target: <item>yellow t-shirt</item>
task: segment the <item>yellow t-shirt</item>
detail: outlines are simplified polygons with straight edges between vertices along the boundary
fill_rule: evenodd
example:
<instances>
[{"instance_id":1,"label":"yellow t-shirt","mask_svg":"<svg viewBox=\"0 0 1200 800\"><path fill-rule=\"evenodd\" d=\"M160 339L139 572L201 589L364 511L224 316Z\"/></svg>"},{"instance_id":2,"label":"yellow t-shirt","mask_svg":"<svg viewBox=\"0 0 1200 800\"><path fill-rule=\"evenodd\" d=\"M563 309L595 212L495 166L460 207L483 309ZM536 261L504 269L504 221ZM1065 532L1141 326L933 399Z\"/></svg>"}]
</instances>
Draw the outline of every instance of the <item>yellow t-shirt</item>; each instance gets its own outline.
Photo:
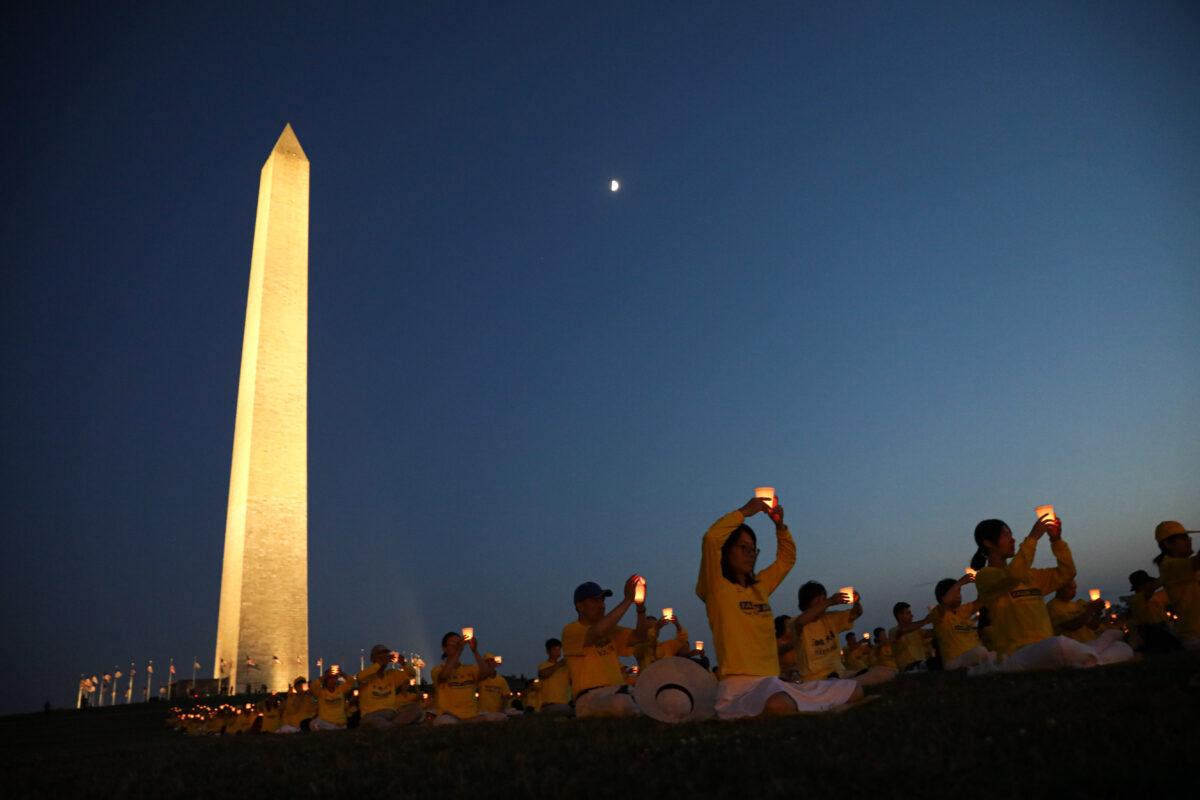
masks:
<instances>
[{"instance_id":1,"label":"yellow t-shirt","mask_svg":"<svg viewBox=\"0 0 1200 800\"><path fill-rule=\"evenodd\" d=\"M400 705L400 697L396 691L406 689L409 680L416 673L407 668L391 669L380 671L380 665L372 663L359 673L356 678L360 685L359 702L360 711L363 716L377 711L396 710Z\"/></svg>"},{"instance_id":2,"label":"yellow t-shirt","mask_svg":"<svg viewBox=\"0 0 1200 800\"><path fill-rule=\"evenodd\" d=\"M634 632L631 628L615 626L606 637L591 646L583 646L589 626L578 620L565 625L562 632L563 652L569 668L571 685L577 697L589 689L605 686L619 686L625 683L618 657L633 655L628 642Z\"/></svg>"},{"instance_id":3,"label":"yellow t-shirt","mask_svg":"<svg viewBox=\"0 0 1200 800\"><path fill-rule=\"evenodd\" d=\"M971 618L979 608L979 600L961 604L957 609L952 609L940 604L931 612L934 630L943 663L950 662L972 649L982 645L977 629Z\"/></svg>"},{"instance_id":4,"label":"yellow t-shirt","mask_svg":"<svg viewBox=\"0 0 1200 800\"><path fill-rule=\"evenodd\" d=\"M1165 624L1169 621L1165 607L1166 597L1165 592L1157 591L1148 599L1139 592L1135 592L1130 600L1130 620L1135 625L1160 625Z\"/></svg>"},{"instance_id":5,"label":"yellow t-shirt","mask_svg":"<svg viewBox=\"0 0 1200 800\"><path fill-rule=\"evenodd\" d=\"M348 680L335 687L332 691L326 689L322 686L318 686L313 692L318 702L318 711L317 716L323 721L336 725L343 726L347 725L346 702L346 696L354 689L354 681Z\"/></svg>"},{"instance_id":6,"label":"yellow t-shirt","mask_svg":"<svg viewBox=\"0 0 1200 800\"><path fill-rule=\"evenodd\" d=\"M571 698L572 688L569 667L565 663L548 677L540 679L539 688L536 692L542 704L568 704ZM553 662L548 660L539 664L539 676L542 670L555 666Z\"/></svg>"},{"instance_id":7,"label":"yellow t-shirt","mask_svg":"<svg viewBox=\"0 0 1200 800\"><path fill-rule=\"evenodd\" d=\"M896 634L898 627L894 627L887 632L891 643L897 669L902 670L925 659L925 642L920 629L913 630L900 636Z\"/></svg>"},{"instance_id":8,"label":"yellow t-shirt","mask_svg":"<svg viewBox=\"0 0 1200 800\"><path fill-rule=\"evenodd\" d=\"M304 720L316 717L318 702L313 694L292 692L288 694L283 710L282 724L299 727Z\"/></svg>"},{"instance_id":9,"label":"yellow t-shirt","mask_svg":"<svg viewBox=\"0 0 1200 800\"><path fill-rule=\"evenodd\" d=\"M1180 637L1200 637L1200 585L1197 581L1197 572L1191 557L1184 558L1164 557L1159 565L1159 572L1163 586L1174 608L1174 612L1179 618L1175 624L1176 631Z\"/></svg>"},{"instance_id":10,"label":"yellow t-shirt","mask_svg":"<svg viewBox=\"0 0 1200 800\"><path fill-rule=\"evenodd\" d=\"M869 668L870 650L869 645L859 643L848 649L843 652L843 661L848 671L855 674Z\"/></svg>"},{"instance_id":11,"label":"yellow t-shirt","mask_svg":"<svg viewBox=\"0 0 1200 800\"><path fill-rule=\"evenodd\" d=\"M847 667L842 661L839 640L839 633L852 629L852 611L827 612L816 621L807 624L800 630L796 630L794 620L788 621L793 630L794 651L796 655L796 667L803 681L823 680L832 675L841 675L847 672Z\"/></svg>"},{"instance_id":12,"label":"yellow t-shirt","mask_svg":"<svg viewBox=\"0 0 1200 800\"><path fill-rule=\"evenodd\" d=\"M644 670L656 660L675 656L691 642L687 630L679 626L674 637L665 642L658 642L657 631L648 631L647 640L633 647L633 654L637 661L639 670Z\"/></svg>"},{"instance_id":13,"label":"yellow t-shirt","mask_svg":"<svg viewBox=\"0 0 1200 800\"><path fill-rule=\"evenodd\" d=\"M701 561L696 590L698 597L705 603L708 620L713 633L721 677L738 675L776 677L780 674L780 664L775 635L774 618L768 598L782 581L795 563L796 552L793 538L786 526L777 530L777 560L756 575L757 583L745 588L725 578L721 570L721 547L732 533L745 520L740 511L734 511L717 520L703 537Z\"/></svg>"},{"instance_id":14,"label":"yellow t-shirt","mask_svg":"<svg viewBox=\"0 0 1200 800\"><path fill-rule=\"evenodd\" d=\"M1085 644L1093 641L1096 637L1095 631L1085 623L1085 624L1073 630L1066 630L1062 628L1063 624L1087 612L1087 602L1080 600L1073 600L1067 601L1054 597L1046 605L1056 635L1062 635Z\"/></svg>"},{"instance_id":15,"label":"yellow t-shirt","mask_svg":"<svg viewBox=\"0 0 1200 800\"><path fill-rule=\"evenodd\" d=\"M998 653L1006 656L1023 646L1041 641L1054 635L1052 624L1042 597L1053 592L1075 576L1076 572L1069 546L1063 539L1051 543L1051 549L1057 560L1057 567L1052 569L1032 569L1038 540L1030 536L1023 541L1013 559L1004 567L986 566L976 574L976 585L980 602L988 609L991 621L989 634Z\"/></svg>"},{"instance_id":16,"label":"yellow t-shirt","mask_svg":"<svg viewBox=\"0 0 1200 800\"><path fill-rule=\"evenodd\" d=\"M511 694L510 688L505 678L499 675L495 675L479 683L479 707L482 712L503 712L507 705L507 701Z\"/></svg>"},{"instance_id":17,"label":"yellow t-shirt","mask_svg":"<svg viewBox=\"0 0 1200 800\"><path fill-rule=\"evenodd\" d=\"M872 665L886 667L894 670L898 669L891 642L886 642L881 644L877 644L872 647Z\"/></svg>"},{"instance_id":18,"label":"yellow t-shirt","mask_svg":"<svg viewBox=\"0 0 1200 800\"><path fill-rule=\"evenodd\" d=\"M542 704L541 694L539 688L540 684L535 684L530 682L524 691L523 703L524 707L535 711L539 710ZM565 666L560 672L567 672Z\"/></svg>"},{"instance_id":19,"label":"yellow t-shirt","mask_svg":"<svg viewBox=\"0 0 1200 800\"><path fill-rule=\"evenodd\" d=\"M276 733L282 724L282 707L277 706L274 708L269 708L263 712L260 730L263 733Z\"/></svg>"},{"instance_id":20,"label":"yellow t-shirt","mask_svg":"<svg viewBox=\"0 0 1200 800\"><path fill-rule=\"evenodd\" d=\"M448 713L460 719L470 719L476 717L479 712L478 698L476 696L479 684L478 676L479 670L478 665L465 665L460 663L444 682L438 682L445 664L440 664L434 667L432 673L432 681L436 688L437 710L439 714Z\"/></svg>"}]
</instances>

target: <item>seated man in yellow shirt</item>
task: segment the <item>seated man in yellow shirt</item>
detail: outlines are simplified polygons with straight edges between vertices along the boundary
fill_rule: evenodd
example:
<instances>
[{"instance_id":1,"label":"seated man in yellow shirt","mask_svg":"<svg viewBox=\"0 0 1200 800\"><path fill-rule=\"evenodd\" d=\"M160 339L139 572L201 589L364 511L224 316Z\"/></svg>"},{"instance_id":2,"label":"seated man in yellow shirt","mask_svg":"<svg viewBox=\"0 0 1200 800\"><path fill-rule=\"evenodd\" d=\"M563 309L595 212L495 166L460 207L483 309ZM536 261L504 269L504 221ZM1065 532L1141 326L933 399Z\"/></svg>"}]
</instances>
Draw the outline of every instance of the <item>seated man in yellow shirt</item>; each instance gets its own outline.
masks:
<instances>
[{"instance_id":1,"label":"seated man in yellow shirt","mask_svg":"<svg viewBox=\"0 0 1200 800\"><path fill-rule=\"evenodd\" d=\"M1162 582L1153 578L1144 570L1138 570L1130 574L1129 579L1132 593L1129 604L1130 612L1129 622L1132 647L1143 652L1177 652L1182 646L1179 640L1170 629L1170 619L1168 615L1166 593L1159 590Z\"/></svg>"},{"instance_id":2,"label":"seated man in yellow shirt","mask_svg":"<svg viewBox=\"0 0 1200 800\"><path fill-rule=\"evenodd\" d=\"M895 659L892 643L889 641L886 629L878 627L873 630L873 643L871 658L871 667L883 667L898 673L897 663Z\"/></svg>"},{"instance_id":3,"label":"seated man in yellow shirt","mask_svg":"<svg viewBox=\"0 0 1200 800\"><path fill-rule=\"evenodd\" d=\"M623 598L611 612L606 611L605 598L613 595L612 591L603 589L595 582L585 582L575 589L574 600L578 618L564 627L562 635L563 647L575 696L575 711L577 716L636 716L640 712L631 696L618 657L633 655L632 648L641 641L643 634L617 624L633 604L641 578L634 574L625 582Z\"/></svg>"},{"instance_id":4,"label":"seated man in yellow shirt","mask_svg":"<svg viewBox=\"0 0 1200 800\"><path fill-rule=\"evenodd\" d=\"M855 632L851 631L845 634L845 645L843 651L843 662L849 671L856 674L870 669L869 663L870 649L869 642L858 638Z\"/></svg>"},{"instance_id":5,"label":"seated man in yellow shirt","mask_svg":"<svg viewBox=\"0 0 1200 800\"><path fill-rule=\"evenodd\" d=\"M872 685L892 680L896 674L888 669L852 671L842 662L838 634L851 628L852 622L862 615L861 599L856 591L853 597L840 593L828 597L825 587L817 581L808 581L799 588L798 603L801 613L790 621L798 681L805 682L836 678L853 679L861 685ZM832 606L850 605L849 610L829 611Z\"/></svg>"},{"instance_id":6,"label":"seated man in yellow shirt","mask_svg":"<svg viewBox=\"0 0 1200 800\"><path fill-rule=\"evenodd\" d=\"M412 724L423 720L423 713L418 704L409 700L410 696L407 691L411 679L415 677L415 671L404 662L398 653L379 643L372 648L370 656L371 663L356 676L359 686L360 726L364 728L384 728Z\"/></svg>"},{"instance_id":7,"label":"seated man in yellow shirt","mask_svg":"<svg viewBox=\"0 0 1200 800\"><path fill-rule=\"evenodd\" d=\"M478 703L479 683L494 675L494 665L480 659L477 648L477 640L474 636L464 641L458 632L449 632L442 637L443 662L433 668L431 678L436 688L436 702L438 714L434 721L435 726L463 722L478 722L503 721L507 719L506 714L481 711ZM465 648L469 648L477 663L473 665L462 664L460 658Z\"/></svg>"},{"instance_id":8,"label":"seated man in yellow shirt","mask_svg":"<svg viewBox=\"0 0 1200 800\"><path fill-rule=\"evenodd\" d=\"M1184 648L1190 651L1200 650L1200 556L1194 554L1193 545L1190 534L1199 532L1185 529L1178 521L1163 521L1155 528L1155 538L1161 552L1154 561L1159 566L1160 579L1178 618L1174 628Z\"/></svg>"},{"instance_id":9,"label":"seated man in yellow shirt","mask_svg":"<svg viewBox=\"0 0 1200 800\"><path fill-rule=\"evenodd\" d=\"M309 690L309 684L303 677L299 677L294 680L293 686L284 701L280 727L276 732L285 734L302 732L308 722L317 715L317 701L315 697Z\"/></svg>"},{"instance_id":10,"label":"seated man in yellow shirt","mask_svg":"<svg viewBox=\"0 0 1200 800\"><path fill-rule=\"evenodd\" d=\"M938 604L930 614L944 671L975 668L976 673L996 668L996 656L983 645L972 618L982 606L978 600L963 604L961 593L962 587L974 582L974 575L967 574L959 579L947 578L938 582L935 588L935 594Z\"/></svg>"},{"instance_id":11,"label":"seated man in yellow shirt","mask_svg":"<svg viewBox=\"0 0 1200 800\"><path fill-rule=\"evenodd\" d=\"M888 632L888 637L892 644L897 667L902 672L916 670L925 666L925 645L921 629L932 622L929 615L919 620L914 620L910 605L905 602L899 602L894 605L893 612L898 624Z\"/></svg>"},{"instance_id":12,"label":"seated man in yellow shirt","mask_svg":"<svg viewBox=\"0 0 1200 800\"><path fill-rule=\"evenodd\" d=\"M348 721L346 703L347 697L355 687L354 681L346 678L337 665L332 665L322 678L319 686L314 694L318 702L317 717L310 722L310 730L317 731L345 729Z\"/></svg>"},{"instance_id":13,"label":"seated man in yellow shirt","mask_svg":"<svg viewBox=\"0 0 1200 800\"><path fill-rule=\"evenodd\" d=\"M1047 609L1055 635L1062 635L1085 644L1095 641L1103 608L1103 600L1089 601L1076 600L1077 588L1076 581L1072 578L1064 583L1047 603Z\"/></svg>"},{"instance_id":14,"label":"seated man in yellow shirt","mask_svg":"<svg viewBox=\"0 0 1200 800\"><path fill-rule=\"evenodd\" d=\"M572 689L568 665L564 659L562 642L555 637L545 641L547 660L539 664L538 683L530 685L536 697L537 706L533 709L543 713L569 715L573 712L570 705ZM526 702L527 708L531 702Z\"/></svg>"},{"instance_id":15,"label":"seated man in yellow shirt","mask_svg":"<svg viewBox=\"0 0 1200 800\"><path fill-rule=\"evenodd\" d=\"M479 699L480 712L508 714L510 701L513 695L507 680L496 671L499 661L493 653L484 653L484 661L489 664L493 673L492 676L480 681L478 685Z\"/></svg>"},{"instance_id":16,"label":"seated man in yellow shirt","mask_svg":"<svg viewBox=\"0 0 1200 800\"><path fill-rule=\"evenodd\" d=\"M687 631L674 615L668 619L660 619L647 615L643 627L645 639L633 648L633 653L640 671L643 671L655 661L690 651L690 639ZM659 632L668 624L675 625L675 637L665 642L659 642Z\"/></svg>"}]
</instances>

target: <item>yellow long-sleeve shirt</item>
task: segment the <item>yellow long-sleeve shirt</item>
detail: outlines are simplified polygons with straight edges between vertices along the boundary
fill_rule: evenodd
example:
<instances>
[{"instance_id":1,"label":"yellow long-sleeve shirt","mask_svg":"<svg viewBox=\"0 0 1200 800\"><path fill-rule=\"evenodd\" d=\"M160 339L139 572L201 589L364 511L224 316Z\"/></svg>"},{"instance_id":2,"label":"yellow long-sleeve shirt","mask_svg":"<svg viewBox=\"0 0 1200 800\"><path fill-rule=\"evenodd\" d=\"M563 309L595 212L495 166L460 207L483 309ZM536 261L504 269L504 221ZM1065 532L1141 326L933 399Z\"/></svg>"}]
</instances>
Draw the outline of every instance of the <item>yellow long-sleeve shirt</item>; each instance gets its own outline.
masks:
<instances>
[{"instance_id":1,"label":"yellow long-sleeve shirt","mask_svg":"<svg viewBox=\"0 0 1200 800\"><path fill-rule=\"evenodd\" d=\"M408 667L380 671L380 665L372 663L355 676L360 685L359 704L361 714L365 715L382 710L396 710L401 704L401 698L396 691L403 691L407 688L409 680L415 676L415 671Z\"/></svg>"},{"instance_id":2,"label":"yellow long-sleeve shirt","mask_svg":"<svg viewBox=\"0 0 1200 800\"><path fill-rule=\"evenodd\" d=\"M1051 543L1051 549L1057 560L1056 568L1036 569L1032 568L1038 540L1030 535L1021 544L1014 558L1004 567L986 566L976 574L976 585L980 602L988 609L990 617L990 637L998 653L1006 656L1023 646L1041 641L1054 635L1052 624L1042 597L1055 591L1075 576L1076 571L1069 545L1062 539Z\"/></svg>"},{"instance_id":3,"label":"yellow long-sleeve shirt","mask_svg":"<svg viewBox=\"0 0 1200 800\"><path fill-rule=\"evenodd\" d=\"M1158 565L1162 584L1179 619L1175 624L1176 632L1184 638L1200 637L1200 585L1195 564L1192 557L1164 557Z\"/></svg>"},{"instance_id":4,"label":"yellow long-sleeve shirt","mask_svg":"<svg viewBox=\"0 0 1200 800\"><path fill-rule=\"evenodd\" d=\"M647 632L648 640L632 647L632 649L640 670L644 670L655 661L674 656L690 644L690 639L687 630L681 626L677 626L677 631L675 636L665 642L658 642L656 631Z\"/></svg>"},{"instance_id":5,"label":"yellow long-sleeve shirt","mask_svg":"<svg viewBox=\"0 0 1200 800\"><path fill-rule=\"evenodd\" d=\"M965 603L954 609L939 604L932 613L934 630L943 663L952 661L964 653L982 644L975 625L970 619L978 609L980 604L978 600Z\"/></svg>"},{"instance_id":6,"label":"yellow long-sleeve shirt","mask_svg":"<svg viewBox=\"0 0 1200 800\"><path fill-rule=\"evenodd\" d=\"M696 589L697 596L705 603L707 615L716 645L718 662L722 676L744 675L770 677L778 676L780 667L769 597L787 575L796 561L796 550L791 534L785 526L777 530L777 553L775 561L756 575L757 582L745 588L725 578L721 570L721 548L732 533L745 519L740 511L734 511L717 520L703 537L700 569Z\"/></svg>"}]
</instances>

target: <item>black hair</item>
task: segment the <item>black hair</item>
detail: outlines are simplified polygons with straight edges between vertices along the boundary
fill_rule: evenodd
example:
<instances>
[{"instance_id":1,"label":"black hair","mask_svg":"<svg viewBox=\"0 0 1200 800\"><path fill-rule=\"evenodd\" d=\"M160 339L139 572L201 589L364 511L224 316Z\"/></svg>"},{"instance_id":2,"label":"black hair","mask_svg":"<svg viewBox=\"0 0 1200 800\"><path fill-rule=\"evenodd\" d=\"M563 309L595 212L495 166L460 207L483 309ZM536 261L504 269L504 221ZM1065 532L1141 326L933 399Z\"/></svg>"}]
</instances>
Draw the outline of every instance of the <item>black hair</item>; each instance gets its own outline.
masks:
<instances>
[{"instance_id":1,"label":"black hair","mask_svg":"<svg viewBox=\"0 0 1200 800\"><path fill-rule=\"evenodd\" d=\"M882 627L878 627L873 630L873 635L877 640L881 632L882 633L886 633L886 629Z\"/></svg>"},{"instance_id":2,"label":"black hair","mask_svg":"<svg viewBox=\"0 0 1200 800\"><path fill-rule=\"evenodd\" d=\"M562 647L562 643L559 639L555 638L550 638L545 641L544 647L548 654L552 647Z\"/></svg>"},{"instance_id":3,"label":"black hair","mask_svg":"<svg viewBox=\"0 0 1200 800\"><path fill-rule=\"evenodd\" d=\"M958 582L952 578L945 578L937 583L935 587L935 597L938 603L941 603L945 594Z\"/></svg>"},{"instance_id":4,"label":"black hair","mask_svg":"<svg viewBox=\"0 0 1200 800\"><path fill-rule=\"evenodd\" d=\"M757 540L755 532L747 525L743 523L733 530L722 545L721 550L721 567L722 575L732 583L738 583L729 564L729 554L742 533L749 535L753 544L757 547ZM746 586L755 585L759 581L752 572L747 579Z\"/></svg>"},{"instance_id":5,"label":"black hair","mask_svg":"<svg viewBox=\"0 0 1200 800\"><path fill-rule=\"evenodd\" d=\"M1129 575L1129 579L1131 590L1136 591L1147 582L1153 580L1149 574L1144 570L1137 570Z\"/></svg>"},{"instance_id":6,"label":"black hair","mask_svg":"<svg viewBox=\"0 0 1200 800\"><path fill-rule=\"evenodd\" d=\"M820 595L827 595L827 590L823 585L816 581L808 581L799 588L798 595L798 605L801 611L806 611L809 605Z\"/></svg>"},{"instance_id":7,"label":"black hair","mask_svg":"<svg viewBox=\"0 0 1200 800\"><path fill-rule=\"evenodd\" d=\"M441 639L442 657L444 660L447 656L446 649L446 644L451 637L462 635L456 631L448 631Z\"/></svg>"},{"instance_id":8,"label":"black hair","mask_svg":"<svg viewBox=\"0 0 1200 800\"><path fill-rule=\"evenodd\" d=\"M893 608L893 615L899 620L899 613L904 610L910 608L909 604L905 602L897 602Z\"/></svg>"},{"instance_id":9,"label":"black hair","mask_svg":"<svg viewBox=\"0 0 1200 800\"><path fill-rule=\"evenodd\" d=\"M986 551L983 546L984 541L996 543L1002 534L1004 529L1008 527L1001 519L987 519L978 523L974 531L974 540L977 545L977 550L970 562L971 569L979 570L986 566L988 562Z\"/></svg>"},{"instance_id":10,"label":"black hair","mask_svg":"<svg viewBox=\"0 0 1200 800\"><path fill-rule=\"evenodd\" d=\"M779 615L774 618L775 637L779 638L784 635L786 628L786 624L789 619L788 615Z\"/></svg>"}]
</instances>

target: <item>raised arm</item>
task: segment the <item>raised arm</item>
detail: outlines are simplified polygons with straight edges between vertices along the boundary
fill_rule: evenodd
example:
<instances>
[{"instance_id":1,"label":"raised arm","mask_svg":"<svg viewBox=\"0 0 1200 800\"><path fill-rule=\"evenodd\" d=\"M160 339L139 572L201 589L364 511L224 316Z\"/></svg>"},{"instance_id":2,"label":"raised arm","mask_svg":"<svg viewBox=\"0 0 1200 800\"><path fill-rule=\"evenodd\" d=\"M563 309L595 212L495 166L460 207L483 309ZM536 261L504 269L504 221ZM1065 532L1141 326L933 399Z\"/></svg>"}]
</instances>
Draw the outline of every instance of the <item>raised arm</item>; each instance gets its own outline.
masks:
<instances>
[{"instance_id":1,"label":"raised arm","mask_svg":"<svg viewBox=\"0 0 1200 800\"><path fill-rule=\"evenodd\" d=\"M1032 570L1029 582L1039 589L1043 595L1053 593L1076 576L1076 569L1070 549L1066 542L1061 538L1061 527L1050 529L1051 548L1056 560L1056 567Z\"/></svg>"},{"instance_id":2,"label":"raised arm","mask_svg":"<svg viewBox=\"0 0 1200 800\"><path fill-rule=\"evenodd\" d=\"M784 579L796 562L796 550L793 538L783 519L785 510L776 497L776 505L767 512L776 527L777 544L776 559L771 565L758 573L756 577L763 586L763 593L770 595Z\"/></svg>"},{"instance_id":3,"label":"raised arm","mask_svg":"<svg viewBox=\"0 0 1200 800\"><path fill-rule=\"evenodd\" d=\"M961 589L966 585L975 582L975 576L966 574L959 579L955 583L951 588L947 590L939 604L943 609L947 609L950 604L961 600Z\"/></svg>"},{"instance_id":4,"label":"raised arm","mask_svg":"<svg viewBox=\"0 0 1200 800\"><path fill-rule=\"evenodd\" d=\"M696 594L702 601L706 599L710 587L716 585L716 581L722 579L721 564L721 550L725 542L735 529L744 522L747 515L746 510L751 504L749 503L741 509L730 512L716 521L703 536L701 562L696 588ZM748 513L757 513L757 508Z\"/></svg>"},{"instance_id":5,"label":"raised arm","mask_svg":"<svg viewBox=\"0 0 1200 800\"><path fill-rule=\"evenodd\" d=\"M635 574L629 577L625 583L622 601L616 606L598 622L587 630L583 643L584 647L593 646L597 642L607 637L610 632L614 629L633 603L637 583L641 577Z\"/></svg>"}]
</instances>

